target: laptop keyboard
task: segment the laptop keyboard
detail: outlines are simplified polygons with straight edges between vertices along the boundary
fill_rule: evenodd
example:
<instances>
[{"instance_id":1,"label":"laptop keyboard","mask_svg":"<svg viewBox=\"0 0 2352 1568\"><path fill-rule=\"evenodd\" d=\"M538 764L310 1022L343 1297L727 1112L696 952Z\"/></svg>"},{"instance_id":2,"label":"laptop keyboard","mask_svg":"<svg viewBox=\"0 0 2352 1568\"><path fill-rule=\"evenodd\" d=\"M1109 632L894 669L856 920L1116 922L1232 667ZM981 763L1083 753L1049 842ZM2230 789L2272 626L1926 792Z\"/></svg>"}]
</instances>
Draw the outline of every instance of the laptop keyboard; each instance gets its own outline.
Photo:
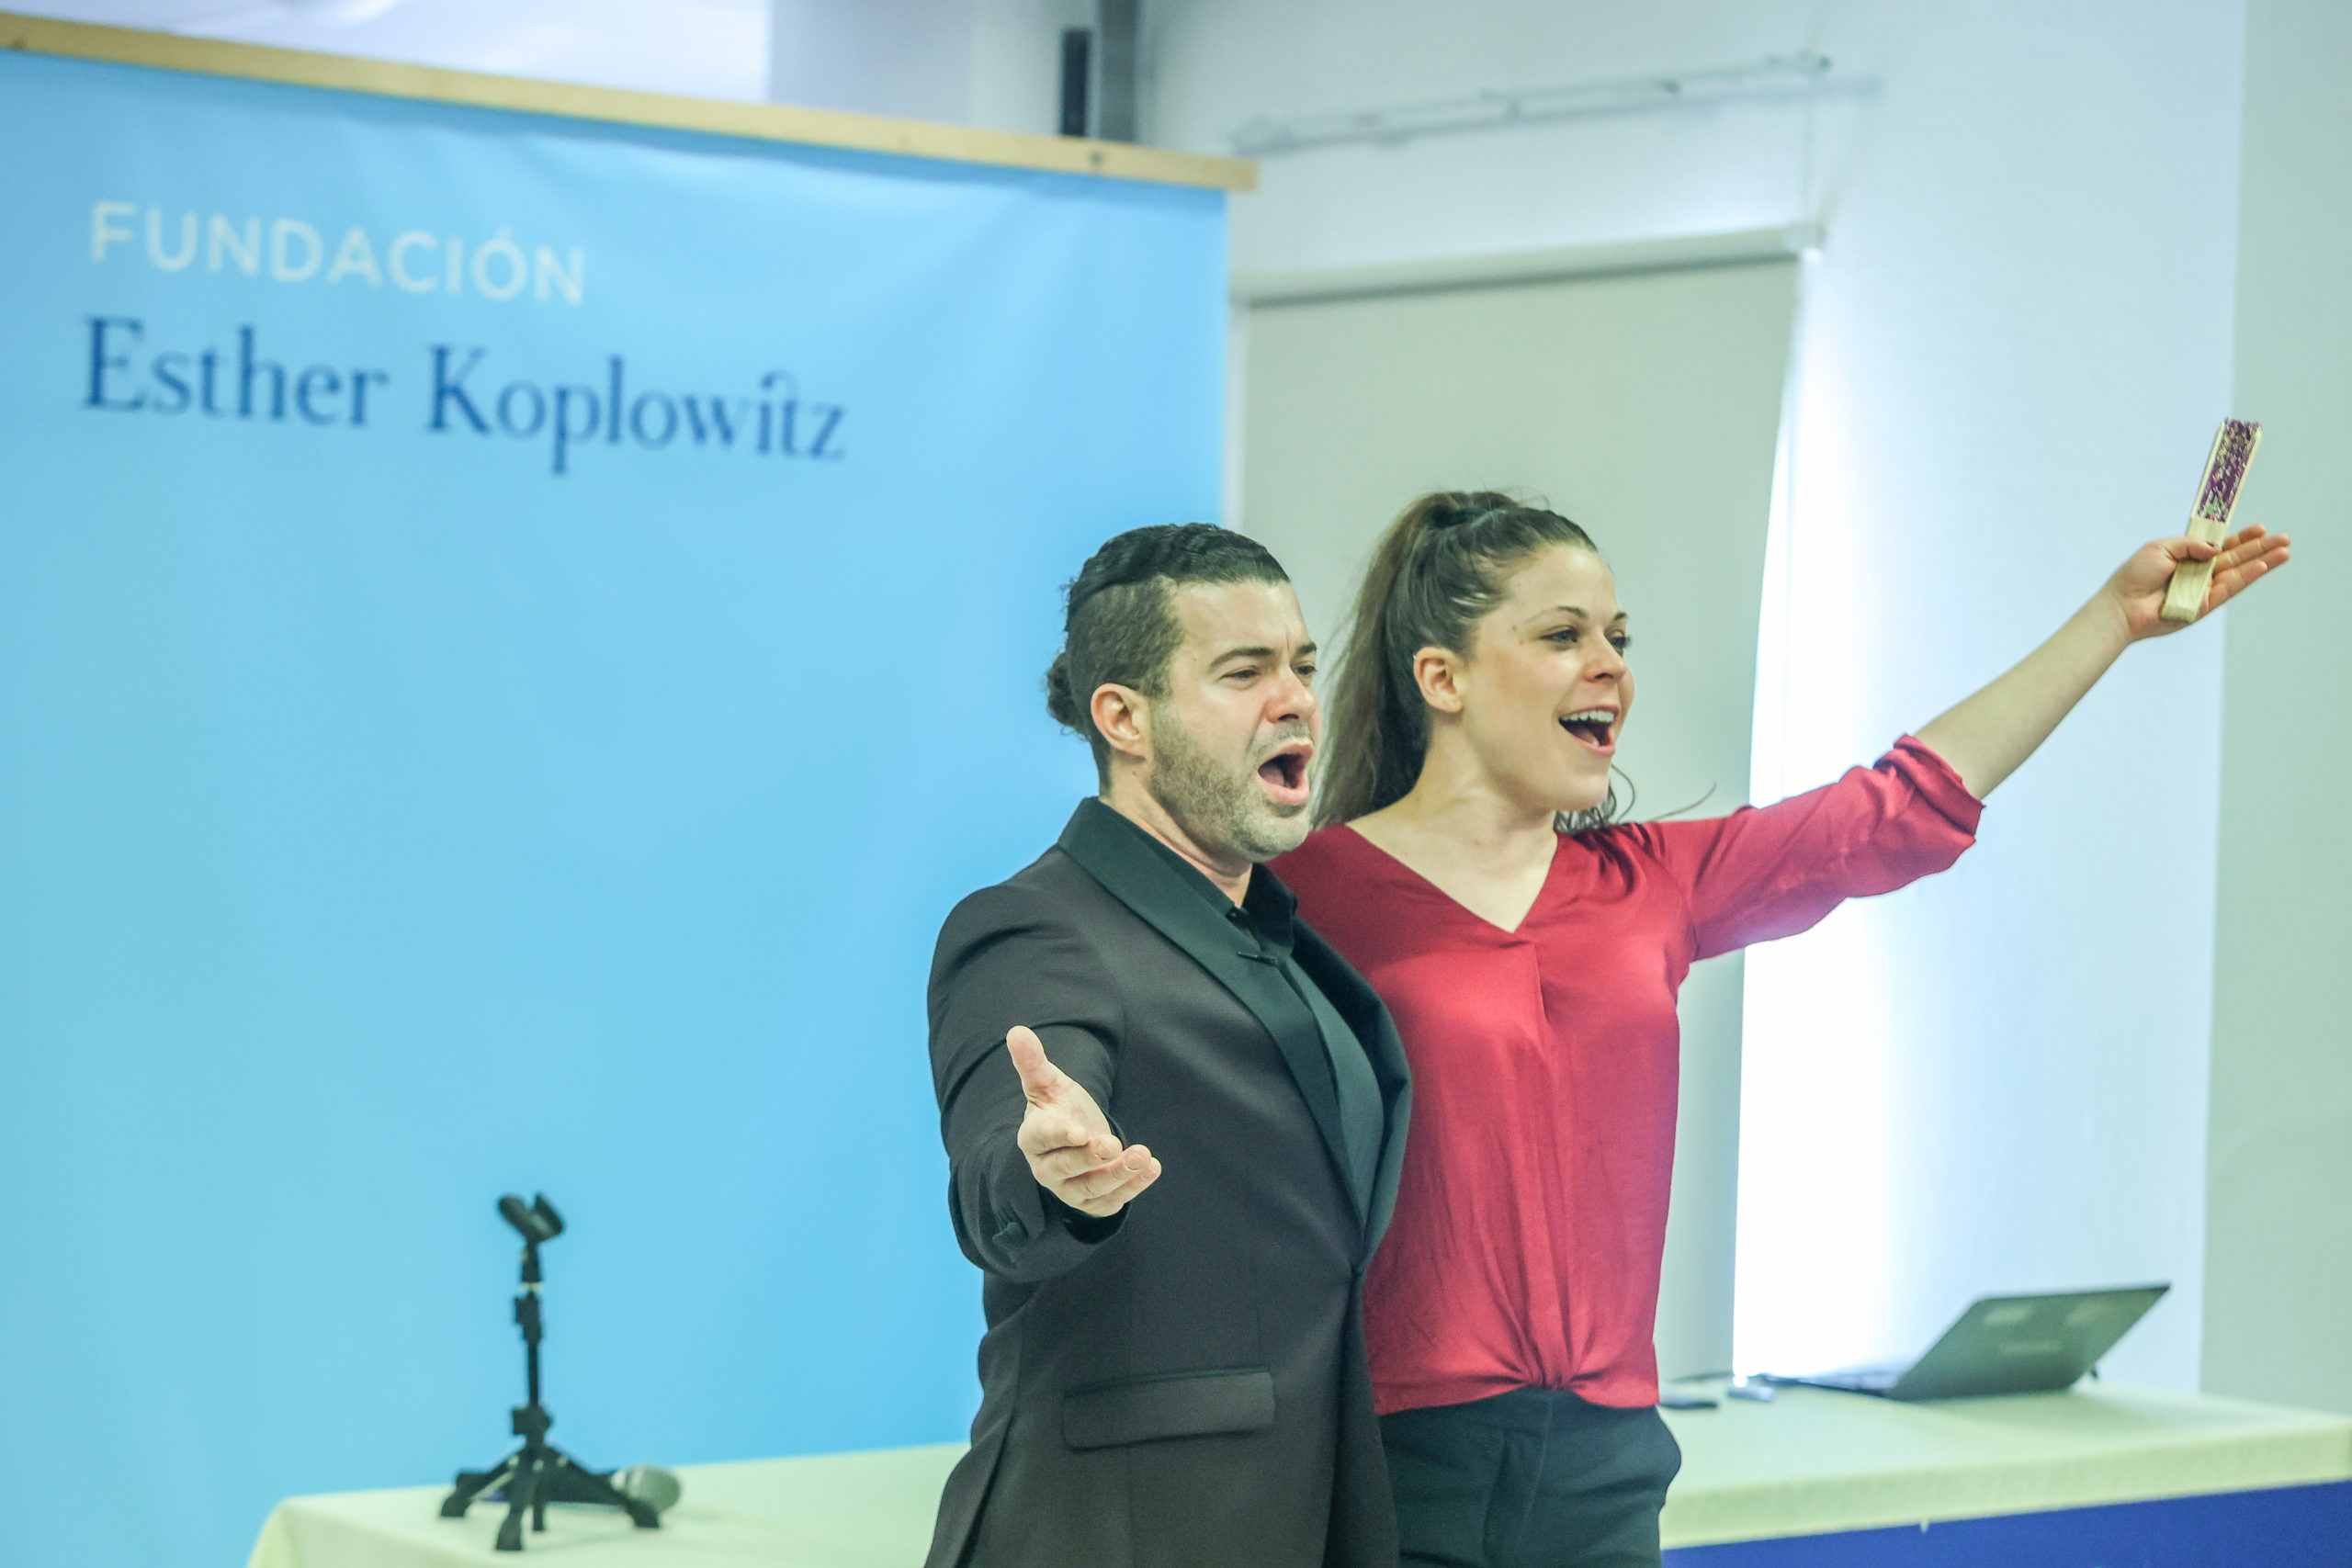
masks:
<instances>
[{"instance_id":1,"label":"laptop keyboard","mask_svg":"<svg viewBox=\"0 0 2352 1568\"><path fill-rule=\"evenodd\" d=\"M1866 1367L1820 1373L1799 1379L1784 1380L1811 1385L1860 1393L1883 1393L1891 1390L1900 1380L1907 1367Z\"/></svg>"}]
</instances>

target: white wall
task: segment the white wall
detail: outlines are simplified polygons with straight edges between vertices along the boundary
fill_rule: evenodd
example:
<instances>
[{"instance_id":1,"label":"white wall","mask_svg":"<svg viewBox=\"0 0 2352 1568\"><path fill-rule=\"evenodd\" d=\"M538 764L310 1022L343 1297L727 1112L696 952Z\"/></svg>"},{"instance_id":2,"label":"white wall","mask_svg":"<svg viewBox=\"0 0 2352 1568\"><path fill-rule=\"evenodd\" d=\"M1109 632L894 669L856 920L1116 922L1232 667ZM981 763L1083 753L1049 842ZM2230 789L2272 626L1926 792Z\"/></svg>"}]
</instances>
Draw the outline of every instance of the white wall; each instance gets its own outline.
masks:
<instances>
[{"instance_id":1,"label":"white wall","mask_svg":"<svg viewBox=\"0 0 2352 1568\"><path fill-rule=\"evenodd\" d=\"M1780 98L1300 153L1268 162L1261 193L1235 202L1234 265L1248 271L1501 251L1822 218L1829 229L1800 324L1779 635L1769 635L1756 783L1765 795L1813 784L1875 752L2030 649L2140 540L2177 527L2229 389L2242 14L2236 3L1923 6L1891 0L1830 5L1717 0L1664 9L1500 0L1166 0L1147 15L1152 141L1217 152L1247 119L1746 61L1812 46L1834 57L1841 85L1813 102ZM2221 638L2211 627L2135 653L1991 808L1979 849L1945 879L1837 917L1821 933L1750 956L1738 1347L1746 1364L1826 1360L1916 1348L1976 1291L2160 1278L2179 1288L2111 1361L2112 1373L2188 1387L2199 1357L2217 736L2209 716L2220 699Z\"/></svg>"},{"instance_id":2,"label":"white wall","mask_svg":"<svg viewBox=\"0 0 2352 1568\"><path fill-rule=\"evenodd\" d=\"M2344 806L2352 754L2352 643L2344 624L2352 570L2344 528L2352 485L2352 303L2342 271L2352 246L2352 197L2343 173L2352 163L2352 9L2338 0L2256 0L2249 9L2237 341L2237 407L2265 423L2266 439L2238 515L2297 536L2295 563L2229 615L2214 1014L2205 1383L2215 1392L2352 1412L2352 818Z\"/></svg>"},{"instance_id":3,"label":"white wall","mask_svg":"<svg viewBox=\"0 0 2352 1568\"><path fill-rule=\"evenodd\" d=\"M774 101L1046 134L1058 130L1058 36L1064 27L1092 26L1095 0L500 0L493 6L475 0L10 0L10 8L64 19L517 76L721 99Z\"/></svg>"},{"instance_id":4,"label":"white wall","mask_svg":"<svg viewBox=\"0 0 2352 1568\"><path fill-rule=\"evenodd\" d=\"M757 102L765 96L767 0L8 0L7 9L101 25L176 31L234 41L492 73L702 97Z\"/></svg>"},{"instance_id":5,"label":"white wall","mask_svg":"<svg viewBox=\"0 0 2352 1568\"><path fill-rule=\"evenodd\" d=\"M1233 266L1242 272L1458 255L1765 226L1788 220L1804 208L1804 118L1781 98L1676 113L1604 115L1499 133L1461 133L1396 147L1353 146L1266 160L1260 192L1233 205ZM1813 6L1801 0L1706 0L1668 7L1528 0L1154 0L1144 6L1145 141L1202 152L1230 152L1232 134L1251 118L1341 111L1449 98L1496 86L1526 87L1750 60L1803 47L1814 35Z\"/></svg>"},{"instance_id":6,"label":"white wall","mask_svg":"<svg viewBox=\"0 0 2352 1568\"><path fill-rule=\"evenodd\" d=\"M1094 0L769 0L772 17L768 97L775 101L1044 134L1058 130L1060 33L1064 28L1093 25Z\"/></svg>"},{"instance_id":7,"label":"white wall","mask_svg":"<svg viewBox=\"0 0 2352 1568\"><path fill-rule=\"evenodd\" d=\"M1996 672L2057 621L2142 537L2177 529L2229 386L2241 16L2234 6L2114 5L1964 13L1886 6L1855 17L1824 46L1886 84L1843 143L1824 201L1832 234L1804 333L1792 478L1783 784L1803 784ZM1912 1349L1978 1291L2169 1279L2177 1292L2112 1359L2116 1374L2191 1387L2201 1330L2202 1177L2218 737L2204 716L2218 703L2222 641L2211 626L2135 652L1989 808L1980 848L1950 877L1880 906L1849 909L1814 939L1751 960L1740 1276L1741 1359L1816 1360ZM1859 1294L1826 1311L1811 1295L1844 1276Z\"/></svg>"},{"instance_id":8,"label":"white wall","mask_svg":"<svg viewBox=\"0 0 2352 1568\"><path fill-rule=\"evenodd\" d=\"M867 0L853 6L837 0L775 0L771 7L769 96L774 100L804 106L942 121L964 122L970 118L974 0Z\"/></svg>"}]
</instances>

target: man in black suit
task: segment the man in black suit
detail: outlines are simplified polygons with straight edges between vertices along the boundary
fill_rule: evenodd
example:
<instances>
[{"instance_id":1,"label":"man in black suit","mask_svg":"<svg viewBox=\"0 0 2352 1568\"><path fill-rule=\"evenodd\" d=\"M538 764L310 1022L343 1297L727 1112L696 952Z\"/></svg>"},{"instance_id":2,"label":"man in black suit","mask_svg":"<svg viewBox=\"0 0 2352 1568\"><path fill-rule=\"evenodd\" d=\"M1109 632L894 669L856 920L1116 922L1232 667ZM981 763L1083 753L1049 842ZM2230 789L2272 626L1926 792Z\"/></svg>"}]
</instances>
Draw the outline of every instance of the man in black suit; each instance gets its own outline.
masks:
<instances>
[{"instance_id":1,"label":"man in black suit","mask_svg":"<svg viewBox=\"0 0 2352 1568\"><path fill-rule=\"evenodd\" d=\"M1314 649L1285 574L1261 546L1225 529L1192 525L1134 530L1108 542L1069 587L1066 645L1047 678L1049 707L1092 745L1102 791L1079 806L1056 845L1012 879L964 899L942 929L930 987L931 1052L952 1170L951 1210L963 1251L986 1272L981 1409L941 1502L929 1568L1390 1568L1396 1534L1359 1322L1360 1279L1394 1204L1408 1105L1406 1062L1385 1010L1363 980L1294 916L1292 896L1260 864L1304 839L1320 714L1311 685Z\"/></svg>"}]
</instances>

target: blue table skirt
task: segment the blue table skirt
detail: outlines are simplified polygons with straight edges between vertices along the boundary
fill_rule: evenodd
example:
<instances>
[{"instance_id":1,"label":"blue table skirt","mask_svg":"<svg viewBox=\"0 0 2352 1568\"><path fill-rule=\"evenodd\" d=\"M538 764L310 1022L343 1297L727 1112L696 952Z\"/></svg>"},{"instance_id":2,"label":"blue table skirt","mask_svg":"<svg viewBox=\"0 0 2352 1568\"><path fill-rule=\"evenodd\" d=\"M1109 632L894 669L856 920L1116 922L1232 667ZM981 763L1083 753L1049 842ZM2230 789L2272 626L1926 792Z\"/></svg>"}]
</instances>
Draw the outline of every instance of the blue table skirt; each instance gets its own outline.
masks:
<instances>
[{"instance_id":1,"label":"blue table skirt","mask_svg":"<svg viewBox=\"0 0 2352 1568\"><path fill-rule=\"evenodd\" d=\"M1669 1550L1663 1554L1668 1568L2352 1568L2352 1482L2335 1483L1938 1523L1928 1528L1904 1527Z\"/></svg>"}]
</instances>

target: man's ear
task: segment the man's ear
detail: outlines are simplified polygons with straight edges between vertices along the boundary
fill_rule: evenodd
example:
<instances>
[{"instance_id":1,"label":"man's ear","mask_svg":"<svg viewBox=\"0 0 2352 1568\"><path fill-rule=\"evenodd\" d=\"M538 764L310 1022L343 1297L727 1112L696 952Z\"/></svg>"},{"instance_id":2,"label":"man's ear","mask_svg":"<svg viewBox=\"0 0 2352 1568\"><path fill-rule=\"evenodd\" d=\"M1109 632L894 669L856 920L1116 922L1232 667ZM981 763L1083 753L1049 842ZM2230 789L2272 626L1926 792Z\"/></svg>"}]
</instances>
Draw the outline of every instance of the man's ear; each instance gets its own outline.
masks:
<instances>
[{"instance_id":1,"label":"man's ear","mask_svg":"<svg viewBox=\"0 0 2352 1568\"><path fill-rule=\"evenodd\" d=\"M1147 761L1150 754L1149 700L1133 689L1114 683L1103 683L1093 692L1090 704L1090 716L1097 732L1113 751L1136 761Z\"/></svg>"},{"instance_id":2,"label":"man's ear","mask_svg":"<svg viewBox=\"0 0 2352 1568\"><path fill-rule=\"evenodd\" d=\"M1464 704L1459 687L1462 660L1449 649L1436 646L1428 646L1417 651L1412 668L1416 682L1425 702L1441 713L1457 714L1463 710Z\"/></svg>"}]
</instances>

